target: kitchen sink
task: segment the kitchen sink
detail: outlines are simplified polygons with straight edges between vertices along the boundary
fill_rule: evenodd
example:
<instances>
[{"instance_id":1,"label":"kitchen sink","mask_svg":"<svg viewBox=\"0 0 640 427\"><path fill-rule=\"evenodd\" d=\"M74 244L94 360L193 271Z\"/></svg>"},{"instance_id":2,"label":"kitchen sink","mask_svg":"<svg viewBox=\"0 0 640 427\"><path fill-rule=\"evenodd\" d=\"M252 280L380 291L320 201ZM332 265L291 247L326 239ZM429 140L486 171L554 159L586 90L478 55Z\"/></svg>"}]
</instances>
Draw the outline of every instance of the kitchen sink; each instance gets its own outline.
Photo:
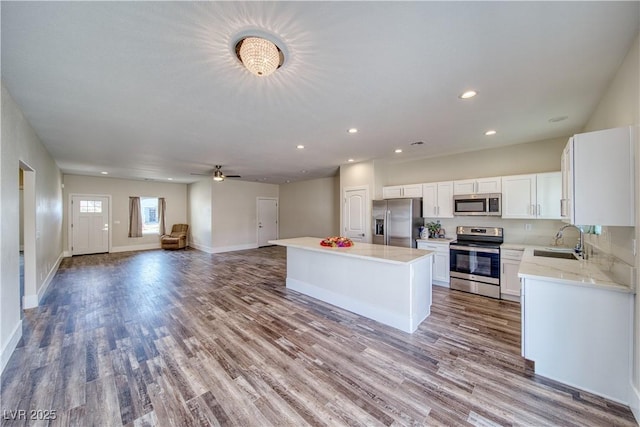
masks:
<instances>
[{"instance_id":1,"label":"kitchen sink","mask_svg":"<svg viewBox=\"0 0 640 427\"><path fill-rule=\"evenodd\" d=\"M534 250L532 255L537 256L555 258L577 260L576 256L571 252L548 251L544 250Z\"/></svg>"}]
</instances>

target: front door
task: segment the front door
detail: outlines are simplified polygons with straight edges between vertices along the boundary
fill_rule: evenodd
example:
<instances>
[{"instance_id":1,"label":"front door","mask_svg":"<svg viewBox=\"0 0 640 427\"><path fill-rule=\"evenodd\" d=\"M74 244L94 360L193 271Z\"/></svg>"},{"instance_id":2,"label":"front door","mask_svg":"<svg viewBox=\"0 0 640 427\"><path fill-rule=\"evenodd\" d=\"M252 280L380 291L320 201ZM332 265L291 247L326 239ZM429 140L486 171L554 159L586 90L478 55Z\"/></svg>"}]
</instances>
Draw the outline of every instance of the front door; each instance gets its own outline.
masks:
<instances>
[{"instance_id":1,"label":"front door","mask_svg":"<svg viewBox=\"0 0 640 427\"><path fill-rule=\"evenodd\" d=\"M274 198L257 198L257 205L258 233L258 246L261 247L270 245L269 241L278 239L278 201Z\"/></svg>"},{"instance_id":2,"label":"front door","mask_svg":"<svg viewBox=\"0 0 640 427\"><path fill-rule=\"evenodd\" d=\"M354 241L362 242L366 242L367 216L369 215L368 204L368 190L365 188L345 189L343 218L344 230L344 236L349 238Z\"/></svg>"},{"instance_id":3,"label":"front door","mask_svg":"<svg viewBox=\"0 0 640 427\"><path fill-rule=\"evenodd\" d=\"M71 225L72 243L71 251L72 255L77 255L109 252L109 198L104 196L72 196L72 221Z\"/></svg>"}]
</instances>

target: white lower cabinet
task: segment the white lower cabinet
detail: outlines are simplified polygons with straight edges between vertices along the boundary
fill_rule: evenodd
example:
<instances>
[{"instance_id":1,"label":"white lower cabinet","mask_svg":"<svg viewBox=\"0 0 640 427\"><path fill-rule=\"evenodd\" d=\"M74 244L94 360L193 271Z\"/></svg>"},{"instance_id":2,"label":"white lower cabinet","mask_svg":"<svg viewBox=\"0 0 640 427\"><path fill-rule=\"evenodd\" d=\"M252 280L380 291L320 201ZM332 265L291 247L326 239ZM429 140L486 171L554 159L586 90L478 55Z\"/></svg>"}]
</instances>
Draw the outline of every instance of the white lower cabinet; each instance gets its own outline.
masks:
<instances>
[{"instance_id":1,"label":"white lower cabinet","mask_svg":"<svg viewBox=\"0 0 640 427\"><path fill-rule=\"evenodd\" d=\"M523 277L521 306L522 320L522 355L535 363L536 374L573 386L624 404L629 404L629 381L631 373L631 352L634 293L607 289L606 286L594 287L581 283L572 284L568 282L541 278Z\"/></svg>"},{"instance_id":2,"label":"white lower cabinet","mask_svg":"<svg viewBox=\"0 0 640 427\"><path fill-rule=\"evenodd\" d=\"M450 267L449 262L449 241L431 241L417 240L417 248L436 252L433 259L432 280L433 284L446 287L449 287L450 280L449 271Z\"/></svg>"},{"instance_id":3,"label":"white lower cabinet","mask_svg":"<svg viewBox=\"0 0 640 427\"><path fill-rule=\"evenodd\" d=\"M523 253L523 250L509 249L501 249L501 269L500 286L501 298L504 299L516 301L520 301L520 295L521 291L520 280L518 276L518 272Z\"/></svg>"}]
</instances>

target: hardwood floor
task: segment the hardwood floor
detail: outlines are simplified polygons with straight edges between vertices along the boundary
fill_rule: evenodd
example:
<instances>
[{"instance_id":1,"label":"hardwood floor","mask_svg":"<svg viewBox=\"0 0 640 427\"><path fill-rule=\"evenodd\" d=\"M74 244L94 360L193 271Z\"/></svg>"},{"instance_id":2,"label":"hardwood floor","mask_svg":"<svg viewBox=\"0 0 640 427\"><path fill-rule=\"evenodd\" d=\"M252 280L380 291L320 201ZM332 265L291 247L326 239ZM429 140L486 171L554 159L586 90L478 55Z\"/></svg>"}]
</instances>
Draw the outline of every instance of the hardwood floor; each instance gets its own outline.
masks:
<instances>
[{"instance_id":1,"label":"hardwood floor","mask_svg":"<svg viewBox=\"0 0 640 427\"><path fill-rule=\"evenodd\" d=\"M289 425L337 426L414 425L558 425L569 426L636 425L629 408L534 375L520 355L520 305L434 287L432 313L414 334L407 334L284 288L286 261L283 247L268 248L213 255L194 250L133 252L65 258L40 307L25 314L23 337L1 378L2 425L69 425L188 426L227 425L250 426Z\"/></svg>"}]
</instances>

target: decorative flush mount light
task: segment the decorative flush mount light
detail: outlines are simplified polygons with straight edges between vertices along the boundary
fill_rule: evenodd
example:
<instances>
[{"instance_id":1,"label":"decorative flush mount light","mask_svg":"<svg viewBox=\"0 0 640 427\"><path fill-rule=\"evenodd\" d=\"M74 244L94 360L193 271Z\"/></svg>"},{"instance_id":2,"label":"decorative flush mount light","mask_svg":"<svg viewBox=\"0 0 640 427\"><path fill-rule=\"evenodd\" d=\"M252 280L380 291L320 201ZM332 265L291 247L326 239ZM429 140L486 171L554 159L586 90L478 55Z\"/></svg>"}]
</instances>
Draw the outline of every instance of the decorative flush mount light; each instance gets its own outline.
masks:
<instances>
[{"instance_id":1,"label":"decorative flush mount light","mask_svg":"<svg viewBox=\"0 0 640 427\"><path fill-rule=\"evenodd\" d=\"M488 136L495 135L497 132L494 130L489 130L485 132L485 135Z\"/></svg>"},{"instance_id":2,"label":"decorative flush mount light","mask_svg":"<svg viewBox=\"0 0 640 427\"><path fill-rule=\"evenodd\" d=\"M459 94L459 98L464 99L468 99L473 97L477 95L477 92L472 90L467 90L469 91L466 91L460 95Z\"/></svg>"},{"instance_id":3,"label":"decorative flush mount light","mask_svg":"<svg viewBox=\"0 0 640 427\"><path fill-rule=\"evenodd\" d=\"M259 76L266 76L271 74L284 63L284 56L280 48L270 41L262 37L250 36L243 38L238 41L235 47L236 54L238 58L247 69L253 74Z\"/></svg>"}]
</instances>

